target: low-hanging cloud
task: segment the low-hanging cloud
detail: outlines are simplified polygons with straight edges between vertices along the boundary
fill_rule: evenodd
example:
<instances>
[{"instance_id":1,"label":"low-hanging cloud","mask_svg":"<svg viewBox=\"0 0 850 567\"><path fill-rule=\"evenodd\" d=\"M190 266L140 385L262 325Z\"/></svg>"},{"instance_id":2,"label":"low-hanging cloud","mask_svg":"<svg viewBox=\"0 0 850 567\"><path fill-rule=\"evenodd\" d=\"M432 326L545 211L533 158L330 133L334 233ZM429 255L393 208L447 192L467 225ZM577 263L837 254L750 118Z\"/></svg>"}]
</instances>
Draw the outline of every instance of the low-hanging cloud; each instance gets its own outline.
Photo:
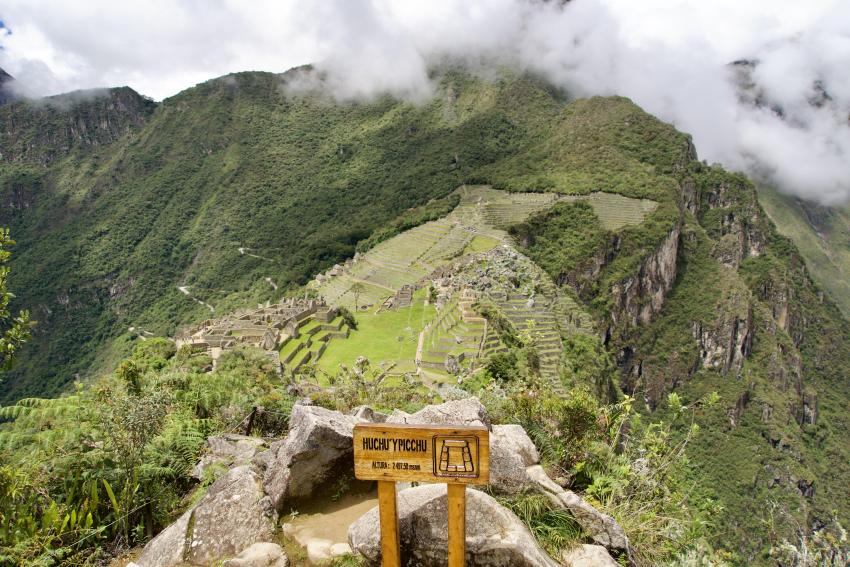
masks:
<instances>
[{"instance_id":1,"label":"low-hanging cloud","mask_svg":"<svg viewBox=\"0 0 850 567\"><path fill-rule=\"evenodd\" d=\"M211 77L235 71L258 69L273 71L311 62L325 72L326 82L339 98L361 98L387 93L418 101L433 93L428 66L445 57L532 70L578 95L626 95L650 112L692 134L701 157L770 180L786 191L829 204L850 201L850 26L850 5L840 0L778 1L574 0L568 3L533 0L446 0L430 3L377 0L330 0L308 3L265 0L244 4L234 0L128 3L99 1L70 5L32 0L7 0L0 10L0 18L12 34L0 34L0 64L34 94L50 94L71 89L127 84L158 99Z\"/></svg>"}]
</instances>

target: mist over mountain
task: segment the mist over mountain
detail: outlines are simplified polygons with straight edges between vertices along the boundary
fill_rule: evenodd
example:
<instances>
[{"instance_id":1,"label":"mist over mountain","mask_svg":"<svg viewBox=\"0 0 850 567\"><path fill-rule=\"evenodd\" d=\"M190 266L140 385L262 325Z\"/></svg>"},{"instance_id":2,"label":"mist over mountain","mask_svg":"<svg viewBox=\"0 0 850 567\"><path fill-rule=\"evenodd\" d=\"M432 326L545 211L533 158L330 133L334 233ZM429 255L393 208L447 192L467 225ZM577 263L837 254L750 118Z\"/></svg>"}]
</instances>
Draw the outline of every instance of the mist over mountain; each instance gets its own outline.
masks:
<instances>
[{"instance_id":1,"label":"mist over mountain","mask_svg":"<svg viewBox=\"0 0 850 567\"><path fill-rule=\"evenodd\" d=\"M327 84L337 98L368 98L387 93L412 100L425 100L434 88L426 69L446 57L480 65L483 73L491 73L501 65L538 72L550 81L578 95L626 95L656 115L693 134L703 159L744 171L778 186L781 190L829 205L848 201L848 161L850 153L850 86L845 70L850 63L850 16L846 3L827 0L802 5L796 2L764 3L715 2L708 4L645 2L635 5L602 0L580 0L568 3L501 0L494 2L447 2L426 10L407 4L364 0L329 2L306 7L293 3L274 3L248 10L222 4L195 16L190 3L165 3L153 12L159 14L157 26L134 26L149 19L151 12L136 7L105 4L99 9L45 10L36 2L7 3L1 16L12 33L1 37L0 63L18 77L24 89L37 96L76 89L126 84L159 99L210 76L246 69L278 70L310 62L328 73ZM749 105L747 96L741 96L732 61L759 61L748 77L765 105ZM82 40L64 30L90 26L100 31Z\"/></svg>"},{"instance_id":2,"label":"mist over mountain","mask_svg":"<svg viewBox=\"0 0 850 567\"><path fill-rule=\"evenodd\" d=\"M14 78L2 69L0 69L0 105L4 104L14 99L14 96L12 92L12 83L14 82Z\"/></svg>"}]
</instances>

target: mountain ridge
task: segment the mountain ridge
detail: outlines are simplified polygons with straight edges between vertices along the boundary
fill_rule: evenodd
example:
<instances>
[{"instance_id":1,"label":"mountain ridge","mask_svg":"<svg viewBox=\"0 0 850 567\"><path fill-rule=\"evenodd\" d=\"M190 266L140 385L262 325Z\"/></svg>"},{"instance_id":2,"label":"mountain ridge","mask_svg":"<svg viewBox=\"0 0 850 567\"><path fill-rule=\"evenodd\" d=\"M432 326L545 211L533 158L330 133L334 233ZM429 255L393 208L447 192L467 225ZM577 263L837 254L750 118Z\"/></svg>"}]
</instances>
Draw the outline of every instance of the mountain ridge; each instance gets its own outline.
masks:
<instances>
[{"instance_id":1,"label":"mountain ridge","mask_svg":"<svg viewBox=\"0 0 850 567\"><path fill-rule=\"evenodd\" d=\"M300 294L307 281L354 256L358 245L389 226L417 225L445 215L444 200L462 185L488 185L508 193L553 193L575 199L535 213L507 227L517 247L590 315L596 330L585 339L612 359L618 370L599 371L592 388L604 396L633 396L648 414L667 416L670 391L695 400L716 389L724 402L700 421L706 433L695 456L709 485L728 489L718 497L727 509L723 526L735 535L727 544L749 561L763 560L764 543L793 537L792 525L828 524L833 510L846 522L847 448L837 433L846 428L846 369L850 367L846 322L831 301L820 296L799 253L763 213L754 185L744 177L698 161L691 139L619 97L561 100L536 78L511 74L491 82L451 69L441 76L436 98L421 106L384 97L361 103L339 103L286 89L287 74L241 73L206 82L155 105L125 91L111 92L90 115L86 109L48 115L65 126L79 119L101 123L98 112L128 113L102 128L59 128L66 136L26 138L41 115L21 103L0 109L23 124L19 134L0 140L3 219L19 242L15 261L33 269L15 271L9 283L40 322L35 339L4 386L4 398L61 393L75 375L107 371L147 332L170 336L183 325L249 305ZM598 192L657 203L636 223L607 229L585 199ZM499 322L498 311L522 307L509 297L489 311ZM573 347L566 349L565 365L580 360ZM773 504L754 517L752 503ZM580 378L576 370L564 373L565 384ZM767 521L783 526L768 534Z\"/></svg>"}]
</instances>

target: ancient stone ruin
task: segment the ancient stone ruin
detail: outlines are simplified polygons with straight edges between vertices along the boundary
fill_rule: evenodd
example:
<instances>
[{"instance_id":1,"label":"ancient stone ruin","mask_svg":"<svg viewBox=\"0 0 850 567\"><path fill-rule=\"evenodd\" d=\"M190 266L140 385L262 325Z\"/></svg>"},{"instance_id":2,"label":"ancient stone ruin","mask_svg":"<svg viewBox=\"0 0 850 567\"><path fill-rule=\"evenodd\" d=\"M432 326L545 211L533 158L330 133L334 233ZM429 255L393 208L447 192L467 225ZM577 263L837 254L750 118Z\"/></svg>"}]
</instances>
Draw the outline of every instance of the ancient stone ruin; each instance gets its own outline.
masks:
<instances>
[{"instance_id":1,"label":"ancient stone ruin","mask_svg":"<svg viewBox=\"0 0 850 567\"><path fill-rule=\"evenodd\" d=\"M281 349L288 341L298 338L305 334L321 343L314 351L320 355L329 339L338 336L347 336L348 329L342 330L342 326L332 324L340 312L337 308L327 306L323 299L286 298L277 303L261 306L254 310L237 311L220 319L207 320L197 326L178 335L175 340L178 348L187 347L195 351L208 353L215 363L223 351L243 344L261 349L279 366L283 363L291 363L297 353L293 352L287 360L283 359ZM310 360L311 356L303 356L298 366ZM309 340L306 347L312 347L313 340Z\"/></svg>"}]
</instances>

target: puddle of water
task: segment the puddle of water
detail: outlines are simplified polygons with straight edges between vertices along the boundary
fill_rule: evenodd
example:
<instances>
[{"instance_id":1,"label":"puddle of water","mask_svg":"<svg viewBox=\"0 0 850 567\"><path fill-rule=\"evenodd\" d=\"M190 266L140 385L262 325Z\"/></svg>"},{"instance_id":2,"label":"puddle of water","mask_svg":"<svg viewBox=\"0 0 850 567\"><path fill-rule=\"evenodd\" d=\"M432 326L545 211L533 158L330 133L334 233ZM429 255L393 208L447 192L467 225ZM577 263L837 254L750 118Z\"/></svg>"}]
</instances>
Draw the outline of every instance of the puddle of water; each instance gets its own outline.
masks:
<instances>
[{"instance_id":1,"label":"puddle of water","mask_svg":"<svg viewBox=\"0 0 850 567\"><path fill-rule=\"evenodd\" d=\"M295 518L284 525L284 532L304 547L309 541L323 540L335 544L348 542L347 532L350 525L378 503L376 490L370 492L355 494L347 494L337 501L312 502L299 506L299 513Z\"/></svg>"}]
</instances>

